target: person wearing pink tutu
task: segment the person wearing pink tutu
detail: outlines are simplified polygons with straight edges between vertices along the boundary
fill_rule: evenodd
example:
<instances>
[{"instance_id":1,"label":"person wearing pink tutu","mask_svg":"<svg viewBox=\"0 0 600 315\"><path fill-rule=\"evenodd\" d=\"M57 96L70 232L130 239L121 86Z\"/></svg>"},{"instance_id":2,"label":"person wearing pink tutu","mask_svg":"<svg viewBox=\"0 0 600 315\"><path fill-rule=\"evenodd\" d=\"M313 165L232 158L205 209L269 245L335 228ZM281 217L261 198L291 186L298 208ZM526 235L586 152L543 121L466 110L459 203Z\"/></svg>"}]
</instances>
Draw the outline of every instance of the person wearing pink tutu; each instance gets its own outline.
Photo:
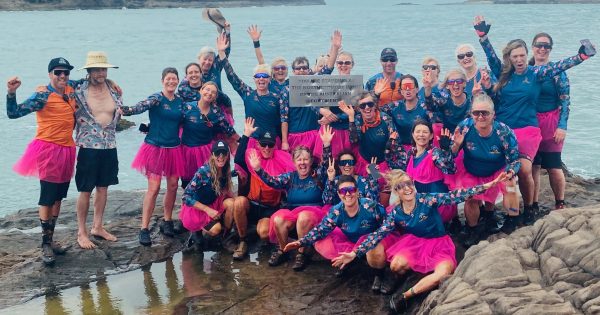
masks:
<instances>
[{"instance_id":1,"label":"person wearing pink tutu","mask_svg":"<svg viewBox=\"0 0 600 315\"><path fill-rule=\"evenodd\" d=\"M176 93L182 98L184 102L190 102L199 101L201 98L201 89L203 85L202 77L200 67L200 65L196 63L189 63L185 69L186 77L180 82ZM230 125L234 126L233 112L231 100L228 95L222 92L217 84L217 89L218 91L216 99L214 101L217 106L221 109ZM206 82L212 82L211 80Z\"/></svg>"},{"instance_id":2,"label":"person wearing pink tutu","mask_svg":"<svg viewBox=\"0 0 600 315\"><path fill-rule=\"evenodd\" d=\"M511 40L502 51L502 61L496 54L487 35L491 26L487 24L483 16L476 16L473 24L483 49L486 54L491 71L498 80L493 89L496 109L496 119L514 130L518 142L521 165L518 176L518 182L524 205L522 218L525 225L533 224L534 220L533 212L534 184L532 173L532 162L538 150L542 137L537 117L537 105L544 80L549 80L563 72L581 63L592 56L585 54L585 46L581 45L578 52L575 56L565 58L557 62L531 66L527 64L527 56L528 52L526 43L520 39Z\"/></svg>"},{"instance_id":3,"label":"person wearing pink tutu","mask_svg":"<svg viewBox=\"0 0 600 315\"><path fill-rule=\"evenodd\" d=\"M487 182L504 172L508 174L511 181L511 188L516 185L514 175L518 173L520 165L519 154L516 137L511 129L503 123L495 120L494 104L490 97L484 94L478 94L473 100L471 116L459 124L454 134L454 142L451 150L457 155L462 148L463 157L457 161L457 170L454 182L451 183L451 188L465 188ZM465 245L470 246L478 242L483 226L478 225L480 214L488 221L493 215L494 204L499 193L504 193L504 204L508 214L502 229L505 233L510 233L516 228L518 217L518 200L516 205L511 205L507 198L507 191L502 183L496 187L489 190L484 194L475 197L466 201L464 209L467 226L467 236L465 240ZM486 211L480 212L480 202L484 202Z\"/></svg>"},{"instance_id":4,"label":"person wearing pink tutu","mask_svg":"<svg viewBox=\"0 0 600 315\"><path fill-rule=\"evenodd\" d=\"M536 216L541 216L539 206L540 172L542 167L547 170L551 187L555 198L555 209L562 209L565 205L564 199L566 182L562 167L561 153L566 135L570 103L570 84L566 73L562 72L551 80L547 80L542 83L541 91L537 104L537 116L542 137L541 143L533 162L533 176L535 187L533 201L533 209ZM549 58L553 45L553 38L548 33L539 33L534 38L532 44L533 57L529 61L529 65L544 65L549 63Z\"/></svg>"},{"instance_id":5,"label":"person wearing pink tutu","mask_svg":"<svg viewBox=\"0 0 600 315\"><path fill-rule=\"evenodd\" d=\"M199 167L205 164L208 159L211 155L211 147L212 143L216 138L218 133L224 133L237 147L237 141L239 137L233 128L229 123L224 114L214 103L218 93L218 88L215 83L209 81L204 84L200 90L202 96L199 100L185 103L183 107L183 121L181 139L183 156L185 163L185 171L181 179L182 184L182 188L185 188Z\"/></svg>"},{"instance_id":6,"label":"person wearing pink tutu","mask_svg":"<svg viewBox=\"0 0 600 315\"><path fill-rule=\"evenodd\" d=\"M272 176L262 169L256 150L251 150L249 158L249 164L265 183L273 188L286 191L287 200L285 208L279 210L272 215L269 224L269 240L279 245L269 259L269 266L277 266L284 262L288 257L283 250L288 241L289 232L295 229L299 238L305 236L325 215L329 206L323 206L322 194L323 176L325 172L321 166L317 172L312 169L313 157L309 149L303 146L298 146L292 153L292 158L297 170L276 176ZM303 247L298 249L292 269L296 271L304 270L306 263L305 248Z\"/></svg>"},{"instance_id":7,"label":"person wearing pink tutu","mask_svg":"<svg viewBox=\"0 0 600 315\"><path fill-rule=\"evenodd\" d=\"M257 131L258 127L254 127L254 118L246 118L244 129L234 160L238 168L239 178L238 196L233 213L226 213L226 222L230 220L234 222L240 241L233 254L233 260L242 260L247 255L248 245L246 241L248 223L255 223L258 236L263 240L268 241L270 217L277 211L282 199L282 192L270 187L262 181L260 177L249 164L247 154L250 136ZM276 176L295 170L291 155L287 152L275 148L275 137L266 131L258 140L258 157L260 161L261 168L271 176Z\"/></svg>"},{"instance_id":8,"label":"person wearing pink tutu","mask_svg":"<svg viewBox=\"0 0 600 315\"><path fill-rule=\"evenodd\" d=\"M385 250L392 272L402 275L411 270L428 274L407 291L396 293L390 300L390 308L397 312L405 311L409 306L409 302L415 295L427 292L436 287L442 279L450 275L456 267L455 248L452 240L446 233L440 216L436 208L441 205L457 204L471 197L484 192L506 178L506 173L502 173L490 182L467 189L460 189L445 193L418 193L411 177L402 170L393 170L386 174L387 182L400 197L400 203L395 206L378 229L367 236L361 244L350 252L346 252L333 259L333 265L343 268L357 257L363 257L371 250L376 249L379 243L390 233L397 230L402 231L402 236L391 246Z\"/></svg>"},{"instance_id":9,"label":"person wearing pink tutu","mask_svg":"<svg viewBox=\"0 0 600 315\"><path fill-rule=\"evenodd\" d=\"M372 163L377 165L379 172L386 172L389 168L387 161L394 156L391 152L398 151L397 132L392 119L387 115L378 109L372 95L368 92L363 92L360 96L357 106L361 113L355 118L355 109L341 100L338 107L349 116L349 123L350 137L351 142L357 144L356 157L357 159L355 167L357 175L367 176L367 166ZM385 206L388 204L390 193L384 190L385 183L383 177L378 180L380 191L379 201Z\"/></svg>"},{"instance_id":10,"label":"person wearing pink tutu","mask_svg":"<svg viewBox=\"0 0 600 315\"><path fill-rule=\"evenodd\" d=\"M213 237L219 235L223 229L220 219L225 211L232 211L237 198L242 198L233 196L230 163L230 151L228 145L222 141L212 143L211 154L206 163L198 168L190 182L186 187L182 198L183 202L180 214L179 216L184 227L191 232L187 245L191 245L190 239L199 242L202 238L202 234L198 237L194 237L194 233L202 231L207 234Z\"/></svg>"},{"instance_id":11,"label":"person wearing pink tutu","mask_svg":"<svg viewBox=\"0 0 600 315\"><path fill-rule=\"evenodd\" d=\"M368 176L364 177L356 174L355 170L356 158L352 151L343 151L338 155L336 159L332 158L331 143L336 134L331 126L325 126L321 132L320 137L323 144L323 163L328 162L328 166L327 172L328 180L326 181L323 193L323 200L325 204L336 205L341 201L337 192L339 178L344 175L353 177L355 180L359 198L366 198L377 201L379 197L379 186L377 181L369 168L367 168ZM336 165L338 170L336 172ZM378 176L379 174L374 175Z\"/></svg>"},{"instance_id":12,"label":"person wearing pink tutu","mask_svg":"<svg viewBox=\"0 0 600 315\"><path fill-rule=\"evenodd\" d=\"M152 242L149 229L150 220L153 212L163 176L167 178L167 187L163 202L164 208L164 216L160 229L164 235L172 237L174 232L172 217L179 177L183 176L185 171L183 156L180 146L179 130L183 116L183 100L175 93L179 82L177 69L168 67L162 71L162 79L163 89L131 107L122 105L121 109L124 116L135 115L149 111L150 128L132 164L133 168L139 171L147 177L148 187L143 200L141 229L139 235L139 243L145 246L150 246Z\"/></svg>"},{"instance_id":13,"label":"person wearing pink tutu","mask_svg":"<svg viewBox=\"0 0 600 315\"><path fill-rule=\"evenodd\" d=\"M16 92L22 83L18 77L11 77L7 82L7 115L11 120L36 112L37 129L35 138L28 146L24 154L13 168L20 175L37 177L40 181L39 215L42 233L42 260L45 265L52 265L55 261L55 254L65 254L65 249L52 240L57 219L60 213L62 199L66 197L69 186L74 170L76 155L75 143L72 136L75 123L76 102L73 88L68 85L70 72L74 67L64 58L60 57L50 60L48 67L48 75L51 81L47 86L37 91L23 103L18 104L16 98Z\"/></svg>"},{"instance_id":14,"label":"person wearing pink tutu","mask_svg":"<svg viewBox=\"0 0 600 315\"><path fill-rule=\"evenodd\" d=\"M380 227L387 214L384 208L379 204L371 199L359 197L357 184L355 178L349 175L340 175L337 184L337 195L341 201L330 209L319 225L310 230L305 236L296 241L287 244L283 250L287 252L301 247L314 246L317 252L325 258L331 260L341 255L341 253L352 251L365 239L368 234L373 232ZM384 270L386 265L384 244L382 242L366 254L366 259L375 271L375 277L372 288L376 292L380 291ZM336 268L336 276L340 276L343 269ZM327 172L335 175L335 170L331 169Z\"/></svg>"}]
</instances>

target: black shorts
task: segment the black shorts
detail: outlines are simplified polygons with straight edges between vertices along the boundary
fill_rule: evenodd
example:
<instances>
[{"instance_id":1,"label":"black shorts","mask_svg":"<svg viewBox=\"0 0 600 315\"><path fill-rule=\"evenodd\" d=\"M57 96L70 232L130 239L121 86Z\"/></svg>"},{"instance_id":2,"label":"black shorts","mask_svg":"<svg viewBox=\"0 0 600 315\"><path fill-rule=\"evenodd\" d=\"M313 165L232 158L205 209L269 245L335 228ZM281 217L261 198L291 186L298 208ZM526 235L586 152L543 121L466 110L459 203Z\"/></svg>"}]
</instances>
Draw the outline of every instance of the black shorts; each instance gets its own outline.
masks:
<instances>
[{"instance_id":1,"label":"black shorts","mask_svg":"<svg viewBox=\"0 0 600 315\"><path fill-rule=\"evenodd\" d=\"M115 185L119 183L117 175L118 175L118 164L117 149L101 149L79 148L77 159L75 181L79 192L90 192L96 187L107 187L110 185Z\"/></svg>"},{"instance_id":2,"label":"black shorts","mask_svg":"<svg viewBox=\"0 0 600 315\"><path fill-rule=\"evenodd\" d=\"M40 180L40 186L41 188L40 193L40 197L37 205L44 206L52 206L56 201L60 201L66 197L69 188L70 182L60 183L54 183L42 180Z\"/></svg>"},{"instance_id":3,"label":"black shorts","mask_svg":"<svg viewBox=\"0 0 600 315\"><path fill-rule=\"evenodd\" d=\"M269 218L279 209L274 207L263 205L255 201L250 200L250 206L248 214L249 222L253 223L257 223L260 220L265 218Z\"/></svg>"},{"instance_id":4,"label":"black shorts","mask_svg":"<svg viewBox=\"0 0 600 315\"><path fill-rule=\"evenodd\" d=\"M562 169L562 165L561 152L540 152L538 151L533 162L533 165L541 165L542 168L547 169Z\"/></svg>"}]
</instances>

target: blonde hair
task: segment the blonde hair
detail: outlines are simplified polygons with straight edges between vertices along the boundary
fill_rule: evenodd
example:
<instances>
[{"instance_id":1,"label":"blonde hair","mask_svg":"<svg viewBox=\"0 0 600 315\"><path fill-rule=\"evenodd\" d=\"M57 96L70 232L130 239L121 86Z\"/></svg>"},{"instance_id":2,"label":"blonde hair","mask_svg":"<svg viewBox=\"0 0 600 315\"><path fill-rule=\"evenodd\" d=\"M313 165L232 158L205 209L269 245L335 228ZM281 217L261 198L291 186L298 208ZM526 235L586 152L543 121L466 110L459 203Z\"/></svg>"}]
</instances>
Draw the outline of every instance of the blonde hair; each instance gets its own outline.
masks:
<instances>
[{"instance_id":1,"label":"blonde hair","mask_svg":"<svg viewBox=\"0 0 600 315\"><path fill-rule=\"evenodd\" d=\"M438 73L442 72L441 71L441 68L439 63L438 60L433 57L429 56L427 56L423 59L422 64L423 65L431 63L429 62L434 62L436 64Z\"/></svg>"},{"instance_id":2,"label":"blonde hair","mask_svg":"<svg viewBox=\"0 0 600 315\"><path fill-rule=\"evenodd\" d=\"M465 73L460 69L453 69L449 71L448 72L445 77L443 82L440 83L439 87L442 89L446 88L448 79L452 76L456 76L457 75L466 82L467 80Z\"/></svg>"},{"instance_id":3,"label":"blonde hair","mask_svg":"<svg viewBox=\"0 0 600 315\"><path fill-rule=\"evenodd\" d=\"M405 171L398 169L393 169L384 174L383 175L386 181L386 188L389 190L393 190L395 186L399 184L401 182L408 180L412 180L412 179Z\"/></svg>"},{"instance_id":4,"label":"blonde hair","mask_svg":"<svg viewBox=\"0 0 600 315\"><path fill-rule=\"evenodd\" d=\"M214 58L216 54L214 48L207 46L203 47L202 47L197 57L199 59L204 56L207 55L209 55L213 57Z\"/></svg>"},{"instance_id":5,"label":"blonde hair","mask_svg":"<svg viewBox=\"0 0 600 315\"><path fill-rule=\"evenodd\" d=\"M339 53L336 59L336 62L338 58L342 56L346 56L350 58L352 62L352 66L354 66L355 62L354 61L353 55L349 52L345 51L343 51Z\"/></svg>"},{"instance_id":6,"label":"blonde hair","mask_svg":"<svg viewBox=\"0 0 600 315\"><path fill-rule=\"evenodd\" d=\"M216 156L212 153L208 160L208 164L210 169L211 177L211 181L213 189L218 196L222 194L222 190L227 193L232 192L233 183L232 183L230 166L229 157L223 168L219 169L216 164ZM226 187L221 187L220 181L221 177L226 179Z\"/></svg>"},{"instance_id":7,"label":"blonde hair","mask_svg":"<svg viewBox=\"0 0 600 315\"><path fill-rule=\"evenodd\" d=\"M493 101L489 95L482 93L473 97L472 103L472 107L476 104L484 104L488 106L491 113L495 112L494 108L494 104Z\"/></svg>"},{"instance_id":8,"label":"blonde hair","mask_svg":"<svg viewBox=\"0 0 600 315\"><path fill-rule=\"evenodd\" d=\"M267 64L257 64L259 65L255 66L253 74L261 73L266 73L270 75L271 77L271 67Z\"/></svg>"},{"instance_id":9,"label":"blonde hair","mask_svg":"<svg viewBox=\"0 0 600 315\"><path fill-rule=\"evenodd\" d=\"M273 67L280 63L283 63L287 68L287 63L285 59L282 57L276 57L272 60L271 64L271 67Z\"/></svg>"}]
</instances>

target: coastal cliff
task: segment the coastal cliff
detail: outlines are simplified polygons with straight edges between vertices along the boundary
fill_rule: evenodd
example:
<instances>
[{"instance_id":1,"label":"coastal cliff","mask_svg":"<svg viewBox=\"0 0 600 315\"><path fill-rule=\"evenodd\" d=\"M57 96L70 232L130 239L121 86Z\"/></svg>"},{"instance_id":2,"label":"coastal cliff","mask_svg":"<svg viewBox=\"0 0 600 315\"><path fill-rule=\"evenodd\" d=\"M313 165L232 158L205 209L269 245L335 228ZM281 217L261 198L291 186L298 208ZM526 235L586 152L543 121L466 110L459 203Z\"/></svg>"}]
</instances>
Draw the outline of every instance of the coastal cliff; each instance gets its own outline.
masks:
<instances>
[{"instance_id":1,"label":"coastal cliff","mask_svg":"<svg viewBox=\"0 0 600 315\"><path fill-rule=\"evenodd\" d=\"M325 5L325 0L226 0L222 1L200 0L16 0L12 1L0 1L0 10L11 11L52 10L70 10L83 9L87 10L94 9L120 9L124 8L131 9L154 8L194 8L217 7L235 7L258 6L273 6L290 5L294 6L307 5Z\"/></svg>"}]
</instances>

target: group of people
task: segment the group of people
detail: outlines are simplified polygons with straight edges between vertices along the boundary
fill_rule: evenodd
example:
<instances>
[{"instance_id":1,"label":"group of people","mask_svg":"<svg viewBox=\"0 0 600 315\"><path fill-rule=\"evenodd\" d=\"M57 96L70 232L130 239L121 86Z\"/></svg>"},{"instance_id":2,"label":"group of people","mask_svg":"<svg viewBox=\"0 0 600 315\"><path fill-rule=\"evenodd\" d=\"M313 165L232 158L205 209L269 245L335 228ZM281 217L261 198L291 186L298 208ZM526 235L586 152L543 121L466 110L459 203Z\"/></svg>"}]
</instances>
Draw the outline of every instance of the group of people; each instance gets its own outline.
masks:
<instances>
[{"instance_id":1,"label":"group of people","mask_svg":"<svg viewBox=\"0 0 600 315\"><path fill-rule=\"evenodd\" d=\"M491 70L478 66L472 45L463 43L456 48L457 68L450 70L440 82L441 65L432 56L423 59L421 79L396 71L398 59L395 49L385 48L381 53L382 71L367 80L364 91L352 105L341 100L338 107L299 107L289 103L288 61L278 56L266 65L260 43L261 31L256 25L248 29L259 64L253 70L253 85L245 83L236 73L229 59L230 24L222 23L216 49L202 47L197 61L187 65L182 81L176 68L164 68L162 75L162 90L130 107L122 104L119 85L107 79L107 68L114 68L103 52L89 52L85 67L88 77L77 81L68 79L73 68L65 58L53 58L48 65L50 84L39 88L25 103L17 104L15 93L21 82L16 76L8 80L7 112L10 119L36 112L39 130L14 169L21 174L40 178L40 219L42 230L42 260L52 265L55 255L65 251L51 237L74 170L78 192L78 244L83 248L95 248L89 235L115 242L117 238L104 229L102 222L108 186L118 184L115 127L119 117L148 112L150 123L132 166L147 177L148 187L144 196L139 243L148 247L153 243L149 227L163 177L166 181L160 232L166 236L174 236L173 212L180 178L184 192L179 218L191 235L186 245L201 245L206 238L235 234L237 242L232 258L242 261L248 254L248 227L255 224L258 237L276 246L268 262L275 267L290 259L290 251L295 251L292 267L296 272L305 268L312 248L333 264L339 275L355 258L364 256L375 275L372 287L374 292L393 293L397 280L409 270L429 274L412 287L391 297L391 308L398 311L406 309L413 296L429 291L456 268L455 248L448 231L463 224L457 218L457 204L464 201L465 223L463 241L468 246L478 243L482 230L511 232L521 224L531 224L540 214L538 199L540 167L548 170L557 210L565 206L561 153L566 133L569 108L569 84L565 71L594 55L583 45L576 55L553 63L549 59L553 44L550 34L538 33L532 41L533 56L529 61L527 44L521 39L509 41L499 58L489 40L490 25L479 15L473 23ZM342 33L334 31L328 54L320 57L312 69L306 57L297 57L290 63L293 75L331 75L336 67L339 75L351 75L354 64L353 54L342 50ZM242 136L233 129L233 100L221 91L221 70L243 102L245 118ZM501 193L506 214L503 226L497 223L493 208ZM89 234L85 223L92 191L96 188L93 225ZM518 204L517 181L522 195L523 208ZM238 176L237 194L231 180Z\"/></svg>"}]
</instances>

